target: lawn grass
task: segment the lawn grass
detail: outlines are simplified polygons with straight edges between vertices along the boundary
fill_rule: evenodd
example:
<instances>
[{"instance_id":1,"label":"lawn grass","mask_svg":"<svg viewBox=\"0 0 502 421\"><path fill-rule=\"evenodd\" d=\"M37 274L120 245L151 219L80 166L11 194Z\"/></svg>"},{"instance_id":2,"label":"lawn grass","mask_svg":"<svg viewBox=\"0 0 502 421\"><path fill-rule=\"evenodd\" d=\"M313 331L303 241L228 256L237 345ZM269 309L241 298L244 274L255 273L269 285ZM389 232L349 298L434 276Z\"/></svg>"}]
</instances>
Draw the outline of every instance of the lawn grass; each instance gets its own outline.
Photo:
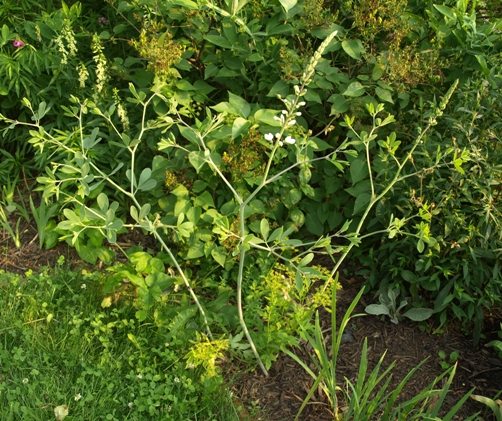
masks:
<instances>
[{"instance_id":1,"label":"lawn grass","mask_svg":"<svg viewBox=\"0 0 502 421\"><path fill-rule=\"evenodd\" d=\"M128 300L121 299L103 308L102 275L68 270L62 265L55 268L47 268L37 273L28 273L23 276L0 272L0 417L1 421L20 420L46 421L56 418L54 408L67 405L69 421L121 420L200 420L235 421L239 420L229 392L222 384L221 376L207 378L202 368L188 368L184 358L191 346L190 335L172 338L166 343L167 332L150 321L140 322L135 318L135 309Z\"/></svg>"}]
</instances>

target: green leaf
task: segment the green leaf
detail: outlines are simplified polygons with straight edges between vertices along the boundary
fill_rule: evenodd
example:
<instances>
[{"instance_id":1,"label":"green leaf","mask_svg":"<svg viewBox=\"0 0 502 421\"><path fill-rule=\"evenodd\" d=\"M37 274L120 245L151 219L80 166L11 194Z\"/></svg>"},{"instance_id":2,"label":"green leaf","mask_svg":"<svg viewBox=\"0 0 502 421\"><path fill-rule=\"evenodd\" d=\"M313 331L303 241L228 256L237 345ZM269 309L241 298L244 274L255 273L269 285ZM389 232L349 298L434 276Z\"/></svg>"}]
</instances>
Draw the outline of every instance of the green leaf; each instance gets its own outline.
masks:
<instances>
[{"instance_id":1,"label":"green leaf","mask_svg":"<svg viewBox=\"0 0 502 421\"><path fill-rule=\"evenodd\" d=\"M312 89L308 89L304 97L306 101L310 102L314 102L320 104L322 104L323 103L320 96L316 91Z\"/></svg>"},{"instance_id":2,"label":"green leaf","mask_svg":"<svg viewBox=\"0 0 502 421\"><path fill-rule=\"evenodd\" d=\"M352 82L343 93L343 95L350 97L357 97L361 96L365 93L365 89L363 85L359 82Z\"/></svg>"},{"instance_id":3,"label":"green leaf","mask_svg":"<svg viewBox=\"0 0 502 421\"><path fill-rule=\"evenodd\" d=\"M433 310L432 309L424 308L412 308L404 313L403 316L404 316L414 321L423 321L427 319L433 314Z\"/></svg>"},{"instance_id":4,"label":"green leaf","mask_svg":"<svg viewBox=\"0 0 502 421\"><path fill-rule=\"evenodd\" d=\"M385 72L385 68L382 66L384 65L376 64L373 69L372 72L372 76L371 76L373 81L377 81L378 80L382 77Z\"/></svg>"},{"instance_id":5,"label":"green leaf","mask_svg":"<svg viewBox=\"0 0 502 421\"><path fill-rule=\"evenodd\" d=\"M304 256L300 262L298 263L298 267L301 267L299 268L306 266L312 261L314 257L314 253L308 253L308 254Z\"/></svg>"},{"instance_id":6,"label":"green leaf","mask_svg":"<svg viewBox=\"0 0 502 421\"><path fill-rule=\"evenodd\" d=\"M434 4L433 6L442 14L448 18L452 20L455 20L456 18L454 11L450 8L446 6L442 5Z\"/></svg>"},{"instance_id":7,"label":"green leaf","mask_svg":"<svg viewBox=\"0 0 502 421\"><path fill-rule=\"evenodd\" d=\"M297 270L295 276L295 285L298 291L302 291L303 287L303 279L301 275L300 271Z\"/></svg>"},{"instance_id":8,"label":"green leaf","mask_svg":"<svg viewBox=\"0 0 502 421\"><path fill-rule=\"evenodd\" d=\"M269 235L269 231L270 229L268 220L265 218L263 218L260 223L260 232L264 240L267 241L268 235Z\"/></svg>"},{"instance_id":9,"label":"green leaf","mask_svg":"<svg viewBox=\"0 0 502 421\"><path fill-rule=\"evenodd\" d=\"M389 315L389 310L386 305L380 304L371 304L366 307L365 310L366 313L374 315Z\"/></svg>"},{"instance_id":10,"label":"green leaf","mask_svg":"<svg viewBox=\"0 0 502 421\"><path fill-rule=\"evenodd\" d=\"M151 207L151 205L147 203L148 204L144 204L141 209L139 215L139 220L144 220L142 219L146 218L150 211Z\"/></svg>"},{"instance_id":11,"label":"green leaf","mask_svg":"<svg viewBox=\"0 0 502 421\"><path fill-rule=\"evenodd\" d=\"M358 39L354 39L356 40L346 40L342 41L342 47L345 52L351 57L357 60L360 60L361 56L361 54L365 52L365 50L363 46L361 41Z\"/></svg>"},{"instance_id":12,"label":"green leaf","mask_svg":"<svg viewBox=\"0 0 502 421\"><path fill-rule=\"evenodd\" d=\"M355 215L359 213L360 211L365 210L367 206L371 199L371 194L367 193L364 193L357 196L356 199L354 206L353 213Z\"/></svg>"},{"instance_id":13,"label":"green leaf","mask_svg":"<svg viewBox=\"0 0 502 421\"><path fill-rule=\"evenodd\" d=\"M199 143L199 139L192 129L188 127L182 125L178 125L181 135L191 142L198 145Z\"/></svg>"},{"instance_id":14,"label":"green leaf","mask_svg":"<svg viewBox=\"0 0 502 421\"><path fill-rule=\"evenodd\" d=\"M203 191L208 185L209 184L201 180L196 180L193 185L192 190L195 193L199 193Z\"/></svg>"},{"instance_id":15,"label":"green leaf","mask_svg":"<svg viewBox=\"0 0 502 421\"><path fill-rule=\"evenodd\" d=\"M278 227L280 228L275 229L269 237L268 240L270 242L272 242L276 240L280 237L282 236L283 232L283 227Z\"/></svg>"},{"instance_id":16,"label":"green leaf","mask_svg":"<svg viewBox=\"0 0 502 421\"><path fill-rule=\"evenodd\" d=\"M406 281L413 284L414 283L418 282L418 279L416 275L412 272L408 270L403 270L401 273L402 278Z\"/></svg>"},{"instance_id":17,"label":"green leaf","mask_svg":"<svg viewBox=\"0 0 502 421\"><path fill-rule=\"evenodd\" d=\"M290 207L291 207L300 201L302 197L302 192L295 188L291 188L288 192L284 201L284 205L289 208Z\"/></svg>"},{"instance_id":18,"label":"green leaf","mask_svg":"<svg viewBox=\"0 0 502 421\"><path fill-rule=\"evenodd\" d=\"M251 124L249 121L241 117L237 117L234 121L232 127L232 139L236 139L242 132L244 130L248 128Z\"/></svg>"},{"instance_id":19,"label":"green leaf","mask_svg":"<svg viewBox=\"0 0 502 421\"><path fill-rule=\"evenodd\" d=\"M219 47L226 49L230 49L232 48L232 44L225 38L221 36L217 35L206 35L204 38L211 43Z\"/></svg>"},{"instance_id":20,"label":"green leaf","mask_svg":"<svg viewBox=\"0 0 502 421\"><path fill-rule=\"evenodd\" d=\"M213 199L211 195L208 191L204 191L204 192L195 198L194 204L195 206L199 206L206 210L211 207L212 208L214 208L214 203Z\"/></svg>"},{"instance_id":21,"label":"green leaf","mask_svg":"<svg viewBox=\"0 0 502 421\"><path fill-rule=\"evenodd\" d=\"M235 107L241 117L246 118L248 117L251 109L249 103L240 97L230 92L229 93L229 102L231 105Z\"/></svg>"},{"instance_id":22,"label":"green leaf","mask_svg":"<svg viewBox=\"0 0 502 421\"><path fill-rule=\"evenodd\" d=\"M206 95L215 90L215 88L201 80L196 80L193 85L194 88L197 93L200 94Z\"/></svg>"},{"instance_id":23,"label":"green leaf","mask_svg":"<svg viewBox=\"0 0 502 421\"><path fill-rule=\"evenodd\" d=\"M366 193L370 193L371 191L371 185L369 180L364 180L351 187L344 190L352 196L356 198L361 194Z\"/></svg>"},{"instance_id":24,"label":"green leaf","mask_svg":"<svg viewBox=\"0 0 502 421\"><path fill-rule=\"evenodd\" d=\"M177 197L180 198L185 197L189 195L189 193L186 187L181 184L178 186L173 190L170 192L173 194Z\"/></svg>"},{"instance_id":25,"label":"green leaf","mask_svg":"<svg viewBox=\"0 0 502 421\"><path fill-rule=\"evenodd\" d=\"M215 260L215 261L223 267L225 266L226 256L225 249L222 247L216 247L211 250L211 255Z\"/></svg>"},{"instance_id":26,"label":"green leaf","mask_svg":"<svg viewBox=\"0 0 502 421\"><path fill-rule=\"evenodd\" d=\"M335 114L341 114L346 112L349 108L349 103L342 95L338 94L333 94L328 100L332 105L331 104L331 109L330 116L334 115Z\"/></svg>"},{"instance_id":27,"label":"green leaf","mask_svg":"<svg viewBox=\"0 0 502 421\"><path fill-rule=\"evenodd\" d=\"M100 209L104 212L106 212L107 211L109 207L109 203L108 196L104 193L100 193L97 198L97 203Z\"/></svg>"},{"instance_id":28,"label":"green leaf","mask_svg":"<svg viewBox=\"0 0 502 421\"><path fill-rule=\"evenodd\" d=\"M157 186L157 181L153 179L149 179L143 183L140 183L138 187L139 190L142 191L149 191L153 189Z\"/></svg>"},{"instance_id":29,"label":"green leaf","mask_svg":"<svg viewBox=\"0 0 502 421\"><path fill-rule=\"evenodd\" d=\"M292 210L290 215L291 221L299 227L302 227L305 223L305 216L303 212L300 209L296 208Z\"/></svg>"},{"instance_id":30,"label":"green leaf","mask_svg":"<svg viewBox=\"0 0 502 421\"><path fill-rule=\"evenodd\" d=\"M279 0L284 9L286 13L287 14L292 8L296 6L297 2L297 0Z\"/></svg>"},{"instance_id":31,"label":"green leaf","mask_svg":"<svg viewBox=\"0 0 502 421\"><path fill-rule=\"evenodd\" d=\"M186 8L192 10L199 10L199 7L197 3L191 0L170 0L168 4L171 5L178 5Z\"/></svg>"},{"instance_id":32,"label":"green leaf","mask_svg":"<svg viewBox=\"0 0 502 421\"><path fill-rule=\"evenodd\" d=\"M187 81L183 79L182 79L176 82L176 88L187 91L193 91L195 90L194 86Z\"/></svg>"},{"instance_id":33,"label":"green leaf","mask_svg":"<svg viewBox=\"0 0 502 421\"><path fill-rule=\"evenodd\" d=\"M278 121L273 118L278 115L276 110L266 109L259 109L253 116L256 123L262 123L277 127L281 125L282 124Z\"/></svg>"},{"instance_id":34,"label":"green leaf","mask_svg":"<svg viewBox=\"0 0 502 421\"><path fill-rule=\"evenodd\" d=\"M368 176L369 172L368 171L368 167L365 161L366 160L360 159L362 158L357 158L352 162L350 166L350 171L351 181L354 185L355 184L364 179Z\"/></svg>"},{"instance_id":35,"label":"green leaf","mask_svg":"<svg viewBox=\"0 0 502 421\"><path fill-rule=\"evenodd\" d=\"M200 170L205 163L205 159L204 152L200 151L195 151L190 153L188 157L190 162L195 169L198 174Z\"/></svg>"},{"instance_id":36,"label":"green leaf","mask_svg":"<svg viewBox=\"0 0 502 421\"><path fill-rule=\"evenodd\" d=\"M322 223L320 221L316 213L317 212L308 212L305 218L305 224L309 232L317 236L320 236L324 234L324 227Z\"/></svg>"},{"instance_id":37,"label":"green leaf","mask_svg":"<svg viewBox=\"0 0 502 421\"><path fill-rule=\"evenodd\" d=\"M267 35L270 36L274 36L284 34L288 34L292 32L293 28L290 24L281 24L277 26L276 26L271 29L268 29L268 24L267 27Z\"/></svg>"},{"instance_id":38,"label":"green leaf","mask_svg":"<svg viewBox=\"0 0 502 421\"><path fill-rule=\"evenodd\" d=\"M390 91L382 88L380 87L376 87L375 92L380 99L382 100L393 104L394 102L392 98L392 95Z\"/></svg>"},{"instance_id":39,"label":"green leaf","mask_svg":"<svg viewBox=\"0 0 502 421\"><path fill-rule=\"evenodd\" d=\"M264 205L262 201L257 199L254 199L246 206L245 211L245 216L246 218L252 215L257 214L266 214L266 210Z\"/></svg>"},{"instance_id":40,"label":"green leaf","mask_svg":"<svg viewBox=\"0 0 502 421\"><path fill-rule=\"evenodd\" d=\"M204 243L198 241L191 245L185 257L187 259L194 259L202 257L205 255L204 250Z\"/></svg>"},{"instance_id":41,"label":"green leaf","mask_svg":"<svg viewBox=\"0 0 502 421\"><path fill-rule=\"evenodd\" d=\"M290 91L290 86L284 81L283 80L279 80L272 87L267 95L267 97L277 97L277 95L279 95L283 98L287 97Z\"/></svg>"},{"instance_id":42,"label":"green leaf","mask_svg":"<svg viewBox=\"0 0 502 421\"><path fill-rule=\"evenodd\" d=\"M135 315L138 320L138 321L142 322L147 319L148 314L147 311L143 310L138 310L135 314Z\"/></svg>"},{"instance_id":43,"label":"green leaf","mask_svg":"<svg viewBox=\"0 0 502 421\"><path fill-rule=\"evenodd\" d=\"M192 234L194 230L194 226L193 223L187 221L181 224L176 227L180 235L187 238Z\"/></svg>"}]
</instances>

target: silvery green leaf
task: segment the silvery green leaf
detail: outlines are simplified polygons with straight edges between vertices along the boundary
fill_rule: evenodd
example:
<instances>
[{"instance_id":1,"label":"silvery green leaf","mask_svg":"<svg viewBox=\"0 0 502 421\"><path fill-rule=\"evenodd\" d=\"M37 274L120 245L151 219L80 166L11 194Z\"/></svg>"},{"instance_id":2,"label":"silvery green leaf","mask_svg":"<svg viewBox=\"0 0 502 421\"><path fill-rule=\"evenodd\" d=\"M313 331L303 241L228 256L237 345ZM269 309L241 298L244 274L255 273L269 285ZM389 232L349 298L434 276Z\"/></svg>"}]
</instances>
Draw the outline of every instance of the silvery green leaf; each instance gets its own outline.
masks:
<instances>
[{"instance_id":1,"label":"silvery green leaf","mask_svg":"<svg viewBox=\"0 0 502 421\"><path fill-rule=\"evenodd\" d=\"M423 308L412 308L403 314L403 316L407 317L412 320L415 321L421 321L425 320L430 317L433 313L433 309Z\"/></svg>"},{"instance_id":2,"label":"silvery green leaf","mask_svg":"<svg viewBox=\"0 0 502 421\"><path fill-rule=\"evenodd\" d=\"M371 304L365 308L365 310L368 314L377 315L390 315L389 310L386 305L380 304Z\"/></svg>"},{"instance_id":3,"label":"silvery green leaf","mask_svg":"<svg viewBox=\"0 0 502 421\"><path fill-rule=\"evenodd\" d=\"M400 310L406 306L408 304L406 299L404 300L402 300L399 306L396 311L398 313L399 313L399 309Z\"/></svg>"}]
</instances>

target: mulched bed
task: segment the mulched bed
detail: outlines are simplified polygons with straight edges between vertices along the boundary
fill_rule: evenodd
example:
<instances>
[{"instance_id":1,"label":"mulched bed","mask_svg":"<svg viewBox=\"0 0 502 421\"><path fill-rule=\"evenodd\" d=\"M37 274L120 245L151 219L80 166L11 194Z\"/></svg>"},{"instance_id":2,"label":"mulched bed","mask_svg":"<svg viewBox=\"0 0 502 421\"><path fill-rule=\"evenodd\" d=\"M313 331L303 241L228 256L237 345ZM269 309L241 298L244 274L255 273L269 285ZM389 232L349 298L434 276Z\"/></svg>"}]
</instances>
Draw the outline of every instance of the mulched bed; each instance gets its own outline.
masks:
<instances>
[{"instance_id":1,"label":"mulched bed","mask_svg":"<svg viewBox=\"0 0 502 421\"><path fill-rule=\"evenodd\" d=\"M401 399L410 399L421 391L443 372L438 354L442 350L448 355L454 351L459 351L458 365L451 389L442 408L450 410L462 396L474 387L474 394L493 397L502 390L502 362L491 348L483 347L488 340L484 340L477 347L473 347L472 342L457 326L453 325L440 335L434 335L420 330L415 323L404 321L396 325L372 315L353 319L349 324L353 330L354 341L341 346L337 368L339 385L343 386L345 376L354 383L357 379L360 355L364 339L368 338L368 355L371 371L385 351L384 368L396 360L389 392L405 377L411 369L424 360L430 357L413 376L402 394ZM235 373L233 380L233 390L245 404L259 406L265 414L253 419L264 421L289 421L294 419L313 382L312 378L292 359L283 355L272 366L269 377L265 378L260 372L241 374ZM299 420L334 421L326 398L321 392L315 394ZM342 281L344 289L338 294L337 315L339 321L360 288L358 281ZM480 410L484 421L496 419L483 405L469 398L454 419L463 420ZM502 316L500 309L487 317L485 335L493 339ZM305 361L310 361L311 346L304 343L293 351ZM324 314L320 320L327 339L327 344L331 343L330 314ZM366 305L371 303L369 295L363 297L354 314L363 313ZM344 402L340 396L340 406Z\"/></svg>"},{"instance_id":2,"label":"mulched bed","mask_svg":"<svg viewBox=\"0 0 502 421\"><path fill-rule=\"evenodd\" d=\"M357 377L360 354L364 338L368 338L370 369L377 363L381 355L386 351L385 366L396 360L391 386L396 384L417 364L429 357L419 371L413 376L403 394L402 399L410 398L423 389L442 372L438 352L442 350L448 355L455 350L459 352L457 373L454 379L452 389L443 407L447 411L470 389L475 388L474 393L492 398L502 390L502 362L493 350L484 346L489 340L495 339L502 316L502 309L494 309L491 314L486 315L484 333L486 337L477 347L473 347L471 339L462 332L454 322L440 335L434 335L420 330L417 324L406 321L396 325L373 316L368 316L354 319L350 324L355 341L341 345L338 364L338 379L342 387L344 376L354 382ZM254 421L289 421L294 419L313 381L301 367L287 356L282 355L273 365L268 378L264 377L261 372L243 373L238 366L226 365L225 370L237 399L248 408L260 407L259 415L254 415L247 410L242 411L244 420L249 414ZM0 269L21 273L29 269L36 270L43 266L53 266L62 254L69 265L83 265L75 250L63 242L51 250L39 250L36 228L23 220L20 228L22 248L16 249L6 232L0 231ZM326 397L318 391L301 415L300 420L333 421ZM341 280L343 288L338 295L337 310L339 321L360 288L361 280ZM483 405L469 398L458 414L456 420L462 420L480 410L484 421L496 419ZM135 233L122 238L125 247L142 243L148 247L152 240ZM307 343L294 350L304 361L309 361L312 350ZM330 316L326 313L321 315L323 329L330 344ZM356 309L356 313L363 313L365 306L372 301L369 295L363 297Z\"/></svg>"}]
</instances>

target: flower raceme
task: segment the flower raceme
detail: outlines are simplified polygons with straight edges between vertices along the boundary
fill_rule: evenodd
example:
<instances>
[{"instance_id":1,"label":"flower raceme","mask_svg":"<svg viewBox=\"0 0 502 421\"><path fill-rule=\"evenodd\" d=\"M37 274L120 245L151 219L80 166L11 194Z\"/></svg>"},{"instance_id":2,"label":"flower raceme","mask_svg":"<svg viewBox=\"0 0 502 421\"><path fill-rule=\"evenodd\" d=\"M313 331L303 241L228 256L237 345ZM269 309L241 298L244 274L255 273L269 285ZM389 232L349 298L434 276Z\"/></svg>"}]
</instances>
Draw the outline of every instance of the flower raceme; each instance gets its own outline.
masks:
<instances>
[{"instance_id":1,"label":"flower raceme","mask_svg":"<svg viewBox=\"0 0 502 421\"><path fill-rule=\"evenodd\" d=\"M264 138L268 141L272 143L274 139L275 138L279 139L280 135L278 133L274 136L272 133L268 133L264 135ZM292 145L295 144L296 140L290 136L288 136L284 139L284 143L285 142ZM283 146L283 142L279 140L279 145L282 146Z\"/></svg>"}]
</instances>

